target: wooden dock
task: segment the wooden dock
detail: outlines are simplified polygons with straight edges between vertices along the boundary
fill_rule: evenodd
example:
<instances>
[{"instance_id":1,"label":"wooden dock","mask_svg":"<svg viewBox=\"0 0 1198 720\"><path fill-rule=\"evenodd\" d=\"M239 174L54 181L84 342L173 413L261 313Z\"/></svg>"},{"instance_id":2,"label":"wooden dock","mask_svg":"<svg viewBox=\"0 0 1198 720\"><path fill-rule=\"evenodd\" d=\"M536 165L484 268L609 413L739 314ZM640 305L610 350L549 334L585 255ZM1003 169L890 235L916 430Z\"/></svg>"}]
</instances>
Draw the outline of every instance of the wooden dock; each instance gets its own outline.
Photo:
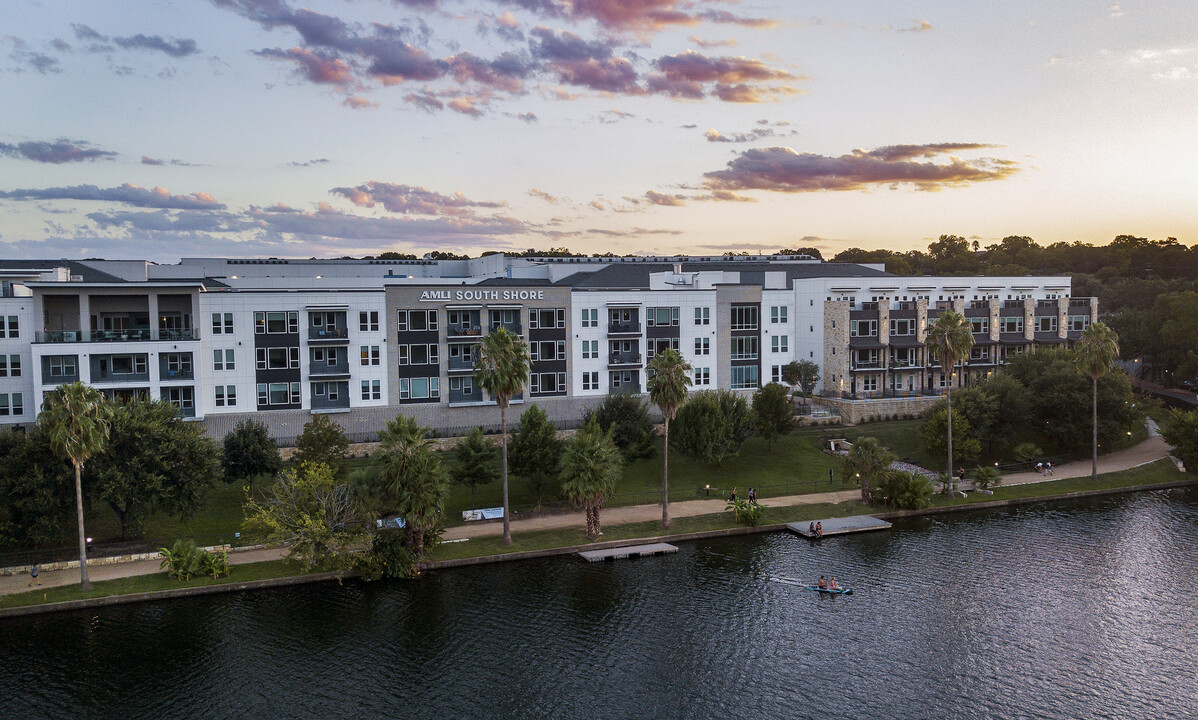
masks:
<instances>
[{"instance_id":1,"label":"wooden dock","mask_svg":"<svg viewBox=\"0 0 1198 720\"><path fill-rule=\"evenodd\" d=\"M626 558L636 558L655 555L677 553L678 547L665 543L650 544L620 547L589 551L579 551L578 555L589 562L600 562Z\"/></svg>"},{"instance_id":2,"label":"wooden dock","mask_svg":"<svg viewBox=\"0 0 1198 720\"><path fill-rule=\"evenodd\" d=\"M839 518L824 519L818 521L822 527L822 533L824 537L836 535L887 529L891 527L892 523L870 516L862 515ZM808 538L816 537L809 529L810 521L789 523L787 527L794 532Z\"/></svg>"}]
</instances>

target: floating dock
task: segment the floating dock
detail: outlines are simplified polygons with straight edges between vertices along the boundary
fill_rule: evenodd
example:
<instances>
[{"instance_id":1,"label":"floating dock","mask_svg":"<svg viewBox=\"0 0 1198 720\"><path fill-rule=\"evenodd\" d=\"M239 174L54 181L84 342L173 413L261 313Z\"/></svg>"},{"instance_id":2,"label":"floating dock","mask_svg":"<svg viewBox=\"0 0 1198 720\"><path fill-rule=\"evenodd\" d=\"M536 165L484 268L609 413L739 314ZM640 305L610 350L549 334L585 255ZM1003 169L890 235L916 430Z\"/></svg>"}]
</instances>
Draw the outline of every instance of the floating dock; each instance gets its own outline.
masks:
<instances>
[{"instance_id":1,"label":"floating dock","mask_svg":"<svg viewBox=\"0 0 1198 720\"><path fill-rule=\"evenodd\" d=\"M892 525L891 523L871 516L862 515L839 518L833 518L816 521L821 524L823 537L869 531L889 529ZM810 521L789 523L787 527L794 532L808 538L816 538L815 534L809 530Z\"/></svg>"},{"instance_id":2,"label":"floating dock","mask_svg":"<svg viewBox=\"0 0 1198 720\"><path fill-rule=\"evenodd\" d=\"M616 559L633 558L674 553L678 552L678 547L665 543L650 544L620 547L589 551L579 551L578 555L589 562L595 562L612 561Z\"/></svg>"}]
</instances>

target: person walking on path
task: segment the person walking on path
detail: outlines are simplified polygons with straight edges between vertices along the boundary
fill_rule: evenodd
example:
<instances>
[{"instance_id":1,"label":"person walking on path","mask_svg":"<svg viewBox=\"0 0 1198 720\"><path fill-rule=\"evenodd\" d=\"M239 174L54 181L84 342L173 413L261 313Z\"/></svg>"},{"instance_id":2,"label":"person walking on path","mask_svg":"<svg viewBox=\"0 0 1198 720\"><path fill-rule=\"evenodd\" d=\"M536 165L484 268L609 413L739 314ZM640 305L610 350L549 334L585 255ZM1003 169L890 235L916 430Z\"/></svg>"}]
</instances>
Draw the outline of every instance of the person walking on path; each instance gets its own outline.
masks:
<instances>
[{"instance_id":1,"label":"person walking on path","mask_svg":"<svg viewBox=\"0 0 1198 720\"><path fill-rule=\"evenodd\" d=\"M34 563L30 569L30 573L31 579L29 585L31 587L35 585L40 586L40 581L39 576L40 568L38 564Z\"/></svg>"},{"instance_id":2,"label":"person walking on path","mask_svg":"<svg viewBox=\"0 0 1198 720\"><path fill-rule=\"evenodd\" d=\"M1037 463L1036 469L1041 475L1045 475L1045 469L1043 461Z\"/></svg>"},{"instance_id":3,"label":"person walking on path","mask_svg":"<svg viewBox=\"0 0 1198 720\"><path fill-rule=\"evenodd\" d=\"M1053 465L1051 461L1047 461L1045 465L1045 469L1047 476L1053 476Z\"/></svg>"},{"instance_id":4,"label":"person walking on path","mask_svg":"<svg viewBox=\"0 0 1198 720\"><path fill-rule=\"evenodd\" d=\"M753 505L757 505L757 496L755 488L750 487L748 495L748 502Z\"/></svg>"},{"instance_id":5,"label":"person walking on path","mask_svg":"<svg viewBox=\"0 0 1198 720\"><path fill-rule=\"evenodd\" d=\"M731 492L730 497L732 502L735 502L737 498L737 491L735 485L731 490Z\"/></svg>"}]
</instances>

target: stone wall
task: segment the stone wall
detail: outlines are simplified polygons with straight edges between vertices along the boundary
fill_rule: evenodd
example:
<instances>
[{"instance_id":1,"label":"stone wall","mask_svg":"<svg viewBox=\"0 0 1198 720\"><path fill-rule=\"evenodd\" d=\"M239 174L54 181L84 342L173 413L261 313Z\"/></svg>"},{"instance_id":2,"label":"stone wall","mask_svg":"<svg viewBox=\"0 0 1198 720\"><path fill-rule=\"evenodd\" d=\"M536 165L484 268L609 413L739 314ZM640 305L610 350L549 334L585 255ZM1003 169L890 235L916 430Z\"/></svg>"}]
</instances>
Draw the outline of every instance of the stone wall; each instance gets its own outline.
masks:
<instances>
[{"instance_id":1,"label":"stone wall","mask_svg":"<svg viewBox=\"0 0 1198 720\"><path fill-rule=\"evenodd\" d=\"M851 425L876 420L889 419L896 415L901 417L921 415L943 398L937 396L914 396L908 397L853 400L820 397L815 399L815 403L831 409L839 414L843 423Z\"/></svg>"}]
</instances>

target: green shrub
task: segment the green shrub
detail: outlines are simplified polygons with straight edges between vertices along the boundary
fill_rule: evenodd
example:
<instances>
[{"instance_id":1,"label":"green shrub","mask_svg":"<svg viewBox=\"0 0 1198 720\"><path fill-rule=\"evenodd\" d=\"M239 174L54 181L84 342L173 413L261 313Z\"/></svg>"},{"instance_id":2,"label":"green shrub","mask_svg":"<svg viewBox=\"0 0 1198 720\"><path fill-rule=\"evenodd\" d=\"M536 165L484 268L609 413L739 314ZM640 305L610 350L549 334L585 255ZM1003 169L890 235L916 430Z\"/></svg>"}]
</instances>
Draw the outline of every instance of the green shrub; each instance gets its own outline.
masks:
<instances>
[{"instance_id":1,"label":"green shrub","mask_svg":"<svg viewBox=\"0 0 1198 720\"><path fill-rule=\"evenodd\" d=\"M369 551L362 553L356 558L355 567L361 578L368 581L373 581L385 578L410 578L418 574L417 559L411 548L405 544L402 531L388 530L376 534L373 539Z\"/></svg>"},{"instance_id":2,"label":"green shrub","mask_svg":"<svg viewBox=\"0 0 1198 720\"><path fill-rule=\"evenodd\" d=\"M764 516L765 506L752 503L744 499L738 499L734 500L729 500L726 506L726 511L733 511L735 520L740 524L750 526L758 526L762 523Z\"/></svg>"},{"instance_id":3,"label":"green shrub","mask_svg":"<svg viewBox=\"0 0 1198 720\"><path fill-rule=\"evenodd\" d=\"M1014 447L1013 454L1017 461L1023 463L1029 463L1044 455L1044 451L1032 442L1024 442Z\"/></svg>"},{"instance_id":4,"label":"green shrub","mask_svg":"<svg viewBox=\"0 0 1198 720\"><path fill-rule=\"evenodd\" d=\"M194 541L177 540L171 548L160 548L159 552L162 557L160 568L166 571L169 578L187 581L200 576L210 576L217 578L230 575L227 552L213 554L197 548Z\"/></svg>"},{"instance_id":5,"label":"green shrub","mask_svg":"<svg viewBox=\"0 0 1198 720\"><path fill-rule=\"evenodd\" d=\"M986 490L1001 484L1002 479L1000 472L995 467L985 466L976 468L974 475L975 488Z\"/></svg>"},{"instance_id":6,"label":"green shrub","mask_svg":"<svg viewBox=\"0 0 1198 720\"><path fill-rule=\"evenodd\" d=\"M903 472L892 472L878 482L872 491L871 498L873 502L879 502L888 507L903 509L920 509L928 506L933 492L932 483L925 477L919 474Z\"/></svg>"}]
</instances>

